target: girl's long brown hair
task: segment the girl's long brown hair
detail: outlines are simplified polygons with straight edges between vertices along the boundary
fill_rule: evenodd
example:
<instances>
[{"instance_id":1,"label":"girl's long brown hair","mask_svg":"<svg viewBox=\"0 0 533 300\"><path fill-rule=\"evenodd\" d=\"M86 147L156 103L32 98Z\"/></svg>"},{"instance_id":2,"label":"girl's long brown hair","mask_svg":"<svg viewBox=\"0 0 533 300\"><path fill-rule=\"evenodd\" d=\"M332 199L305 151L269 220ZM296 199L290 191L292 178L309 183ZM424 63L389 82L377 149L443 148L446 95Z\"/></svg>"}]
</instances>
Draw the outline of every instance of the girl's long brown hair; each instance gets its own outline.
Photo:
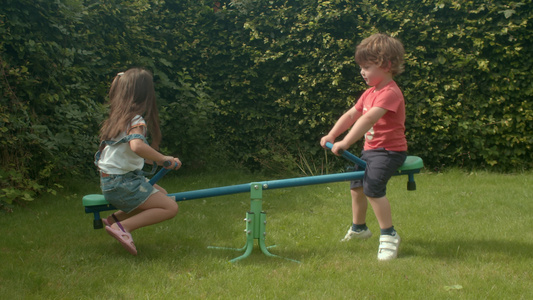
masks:
<instances>
[{"instance_id":1,"label":"girl's long brown hair","mask_svg":"<svg viewBox=\"0 0 533 300\"><path fill-rule=\"evenodd\" d=\"M117 74L112 83L109 93L109 117L103 122L100 134L100 140L103 141L112 139L116 137L122 132L128 131L131 125L132 119L137 115L143 116L147 124L151 137L151 144L153 148L158 149L161 141L161 134L159 124L159 119L152 74L151 72L140 68L133 68L121 73Z\"/></svg>"}]
</instances>

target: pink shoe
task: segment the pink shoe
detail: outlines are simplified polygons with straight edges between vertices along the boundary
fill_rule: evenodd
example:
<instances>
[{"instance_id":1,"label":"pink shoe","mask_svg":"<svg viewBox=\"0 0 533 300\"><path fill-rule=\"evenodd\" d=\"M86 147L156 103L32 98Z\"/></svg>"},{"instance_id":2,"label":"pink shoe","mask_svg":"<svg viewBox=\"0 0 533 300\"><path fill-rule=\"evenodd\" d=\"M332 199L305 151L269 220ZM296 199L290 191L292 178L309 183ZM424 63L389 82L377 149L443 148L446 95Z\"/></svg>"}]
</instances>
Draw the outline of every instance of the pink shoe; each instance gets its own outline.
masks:
<instances>
[{"instance_id":1,"label":"pink shoe","mask_svg":"<svg viewBox=\"0 0 533 300\"><path fill-rule=\"evenodd\" d=\"M117 221L118 223L118 218L116 217L114 213L112 214L106 218L101 220L103 221L103 222L106 226L110 226L114 223L112 223L109 221L109 217L112 217L116 223Z\"/></svg>"},{"instance_id":2,"label":"pink shoe","mask_svg":"<svg viewBox=\"0 0 533 300\"><path fill-rule=\"evenodd\" d=\"M128 232L126 232L119 222L116 222L118 226L119 226L121 230L116 230L109 226L106 226L105 228L108 234L109 234L120 242L125 249L133 255L137 255L137 251L132 238L131 234Z\"/></svg>"}]
</instances>

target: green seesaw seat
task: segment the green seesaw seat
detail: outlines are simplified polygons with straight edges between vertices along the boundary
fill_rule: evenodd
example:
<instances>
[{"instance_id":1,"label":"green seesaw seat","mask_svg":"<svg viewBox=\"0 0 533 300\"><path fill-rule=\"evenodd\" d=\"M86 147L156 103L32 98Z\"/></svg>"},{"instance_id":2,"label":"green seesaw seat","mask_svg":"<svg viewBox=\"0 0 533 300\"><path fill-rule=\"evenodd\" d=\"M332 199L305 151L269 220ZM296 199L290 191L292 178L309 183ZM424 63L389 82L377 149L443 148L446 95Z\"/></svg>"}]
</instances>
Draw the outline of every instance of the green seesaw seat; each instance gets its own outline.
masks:
<instances>
[{"instance_id":1,"label":"green seesaw seat","mask_svg":"<svg viewBox=\"0 0 533 300\"><path fill-rule=\"evenodd\" d=\"M89 206L106 206L110 204L107 202L102 194L90 194L85 196L84 196L82 201L84 206L86 207Z\"/></svg>"},{"instance_id":2,"label":"green seesaw seat","mask_svg":"<svg viewBox=\"0 0 533 300\"><path fill-rule=\"evenodd\" d=\"M100 212L105 211L117 209L115 207L107 202L102 194L88 194L90 195L85 195L82 199L83 206L85 207L85 213L94 213L93 228L98 229L103 228L103 222L100 216Z\"/></svg>"},{"instance_id":3,"label":"green seesaw seat","mask_svg":"<svg viewBox=\"0 0 533 300\"><path fill-rule=\"evenodd\" d=\"M396 175L408 175L408 178L407 189L411 191L416 189L416 183L414 180L414 174L419 173L420 171L423 167L423 161L420 157L416 156L407 156L405 161L403 165L398 169L398 174Z\"/></svg>"},{"instance_id":4,"label":"green seesaw seat","mask_svg":"<svg viewBox=\"0 0 533 300\"><path fill-rule=\"evenodd\" d=\"M402 166L397 170L400 171L408 171L419 170L423 168L423 161L420 157L416 156L407 156L405 161Z\"/></svg>"}]
</instances>

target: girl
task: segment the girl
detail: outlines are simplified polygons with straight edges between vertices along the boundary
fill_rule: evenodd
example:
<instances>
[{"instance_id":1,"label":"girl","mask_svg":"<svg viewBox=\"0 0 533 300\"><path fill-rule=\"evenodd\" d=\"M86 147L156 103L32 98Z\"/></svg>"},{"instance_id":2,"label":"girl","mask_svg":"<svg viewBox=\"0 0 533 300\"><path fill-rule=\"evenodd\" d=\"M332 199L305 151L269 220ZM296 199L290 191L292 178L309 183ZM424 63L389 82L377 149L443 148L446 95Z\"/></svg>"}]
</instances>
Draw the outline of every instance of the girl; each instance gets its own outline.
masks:
<instances>
[{"instance_id":1,"label":"girl","mask_svg":"<svg viewBox=\"0 0 533 300\"><path fill-rule=\"evenodd\" d=\"M174 199L167 196L167 192L158 185L151 186L141 170L145 162L150 163L155 162L161 165L167 161L172 162L168 168L179 169L182 165L178 158L161 154L157 150L161 141L161 135L152 74L145 69L134 68L117 74L113 81L109 92L110 110L109 118L103 122L100 134L101 144L96 163L99 169L102 192L107 201L120 210L103 220L106 226L106 231L120 242L132 255L136 255L137 251L130 233L139 228L161 222L174 217L178 211L178 206ZM151 134L152 144L148 145L146 139L148 130Z\"/></svg>"}]
</instances>

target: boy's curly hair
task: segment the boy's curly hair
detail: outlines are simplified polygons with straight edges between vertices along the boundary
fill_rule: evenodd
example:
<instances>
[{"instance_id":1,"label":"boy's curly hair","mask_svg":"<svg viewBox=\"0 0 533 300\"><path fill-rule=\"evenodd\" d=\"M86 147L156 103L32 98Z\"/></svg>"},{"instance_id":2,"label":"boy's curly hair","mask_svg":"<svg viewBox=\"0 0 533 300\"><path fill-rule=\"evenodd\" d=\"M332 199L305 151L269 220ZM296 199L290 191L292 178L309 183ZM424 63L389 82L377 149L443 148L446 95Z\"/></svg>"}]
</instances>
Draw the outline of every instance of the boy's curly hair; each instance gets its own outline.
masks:
<instances>
[{"instance_id":1,"label":"boy's curly hair","mask_svg":"<svg viewBox=\"0 0 533 300\"><path fill-rule=\"evenodd\" d=\"M385 34L378 33L366 38L357 46L355 54L355 60L357 64L362 65L368 63L372 63L382 67L388 67L390 61L390 70L393 76L400 74L404 71L404 48L401 42L397 39Z\"/></svg>"}]
</instances>

